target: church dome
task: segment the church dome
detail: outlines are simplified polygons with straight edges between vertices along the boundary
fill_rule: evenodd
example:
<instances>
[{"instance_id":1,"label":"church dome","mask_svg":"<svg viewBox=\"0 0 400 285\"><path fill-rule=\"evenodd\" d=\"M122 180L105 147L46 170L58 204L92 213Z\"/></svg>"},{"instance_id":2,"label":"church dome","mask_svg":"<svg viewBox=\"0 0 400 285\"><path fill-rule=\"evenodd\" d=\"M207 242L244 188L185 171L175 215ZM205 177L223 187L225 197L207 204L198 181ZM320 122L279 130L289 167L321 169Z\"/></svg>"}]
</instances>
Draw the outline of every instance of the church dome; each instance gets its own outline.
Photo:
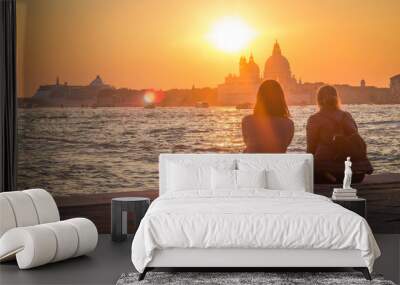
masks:
<instances>
[{"instance_id":1,"label":"church dome","mask_svg":"<svg viewBox=\"0 0 400 285\"><path fill-rule=\"evenodd\" d=\"M264 73L265 74L272 73L270 72L279 73L285 73L290 72L290 65L287 59L283 56L272 56L268 58L265 64Z\"/></svg>"},{"instance_id":2,"label":"church dome","mask_svg":"<svg viewBox=\"0 0 400 285\"><path fill-rule=\"evenodd\" d=\"M274 46L272 55L268 58L265 64L264 71L264 79L272 79L277 80L281 79L291 78L291 73L289 61L282 55L280 47L277 41Z\"/></svg>"},{"instance_id":3,"label":"church dome","mask_svg":"<svg viewBox=\"0 0 400 285\"><path fill-rule=\"evenodd\" d=\"M99 75L97 75L95 79L87 86L89 87L97 90L108 89L114 89L114 87L110 85L105 83Z\"/></svg>"},{"instance_id":4,"label":"church dome","mask_svg":"<svg viewBox=\"0 0 400 285\"><path fill-rule=\"evenodd\" d=\"M103 81L99 75L97 75L95 79L90 83L90 86L101 86L105 85Z\"/></svg>"}]
</instances>

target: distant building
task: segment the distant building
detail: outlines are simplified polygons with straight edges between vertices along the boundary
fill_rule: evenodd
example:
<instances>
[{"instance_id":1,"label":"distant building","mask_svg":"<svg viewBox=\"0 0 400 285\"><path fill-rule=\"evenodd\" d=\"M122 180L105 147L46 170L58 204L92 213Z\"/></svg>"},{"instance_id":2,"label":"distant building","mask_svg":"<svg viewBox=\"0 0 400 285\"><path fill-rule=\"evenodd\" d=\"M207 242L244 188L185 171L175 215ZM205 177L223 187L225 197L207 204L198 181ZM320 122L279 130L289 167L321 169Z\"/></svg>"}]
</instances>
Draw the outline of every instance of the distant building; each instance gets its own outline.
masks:
<instances>
[{"instance_id":1,"label":"distant building","mask_svg":"<svg viewBox=\"0 0 400 285\"><path fill-rule=\"evenodd\" d=\"M113 89L112 86L104 83L98 74L95 79L88 85L81 86L79 85L68 85L68 82L66 82L62 85L60 84L59 77L56 78L56 83L52 85L41 85L34 95L34 97L51 97L52 95L59 94L69 95L73 96L75 92L82 91L89 91L94 90L99 91L105 89Z\"/></svg>"},{"instance_id":2,"label":"distant building","mask_svg":"<svg viewBox=\"0 0 400 285\"><path fill-rule=\"evenodd\" d=\"M57 77L55 84L49 85L41 85L36 92L32 98L39 102L43 105L48 106L85 106L90 106L96 103L97 99L97 95L104 90L112 90L116 89L111 85L105 84L98 74L93 81L87 85L68 85L68 81L61 85L60 82L59 77Z\"/></svg>"},{"instance_id":3,"label":"distant building","mask_svg":"<svg viewBox=\"0 0 400 285\"><path fill-rule=\"evenodd\" d=\"M280 83L284 90L291 90L295 88L297 84L295 77L292 74L289 62L286 57L283 56L278 42L276 41L274 45L272 55L266 60L264 70L264 80L272 79L277 81Z\"/></svg>"},{"instance_id":4,"label":"distant building","mask_svg":"<svg viewBox=\"0 0 400 285\"><path fill-rule=\"evenodd\" d=\"M273 47L272 54L265 62L263 75L261 80L259 69L252 55L247 62L245 57L241 57L239 61L239 76L230 74L226 77L224 83L220 84L217 89L218 101L220 105L236 105L244 103L254 103L256 99L257 90L262 81L270 79L278 81L285 92L287 102L291 105L300 105L315 104L315 95L318 89L326 83L322 82L307 82L297 81L291 70L290 64L288 60L282 53L279 43L276 41ZM391 78L390 89L371 86L367 86L364 79L361 80L359 86L352 86L345 84L338 84L334 85L337 89L344 104L376 103L380 104L400 102L400 74ZM397 94L399 99L394 98L391 94Z\"/></svg>"},{"instance_id":5,"label":"distant building","mask_svg":"<svg viewBox=\"0 0 400 285\"><path fill-rule=\"evenodd\" d=\"M261 75L259 67L256 63L252 54L247 59L243 55L239 60L238 75L228 74L223 83L214 88L197 88L193 85L191 89L173 89L163 92L159 104L161 106L194 106L198 101L207 102L210 106L214 105L233 106L245 103L255 104L258 89L263 80L271 79L279 81L285 92L286 101L290 105L304 105L315 104L315 96L318 89L326 83L322 82L309 82L297 81L292 73L289 62L282 54L280 45L276 42L273 47L272 54L265 62L263 75ZM41 85L33 96L29 98L18 98L18 106L22 108L45 107L138 107L144 104L143 97L146 91L145 89L139 90L123 88L117 89L103 81L99 75L87 85L70 85L66 82L60 85L60 80L57 76L55 84ZM367 86L365 80L361 80L359 85L355 86L344 84L338 84L334 85L340 95L341 102L345 104L387 104L400 103L400 74L390 77L390 88Z\"/></svg>"},{"instance_id":6,"label":"distant building","mask_svg":"<svg viewBox=\"0 0 400 285\"><path fill-rule=\"evenodd\" d=\"M250 55L249 59L247 62L246 57L242 56L239 61L239 74L238 76L230 74L225 78L225 82L219 85L217 89L218 99L219 103L223 105L235 105L247 102L254 103L255 101L257 90L261 82L260 71L258 66L254 60L253 55Z\"/></svg>"},{"instance_id":7,"label":"distant building","mask_svg":"<svg viewBox=\"0 0 400 285\"><path fill-rule=\"evenodd\" d=\"M230 74L225 78L225 83L218 85L218 98L221 105L235 105L245 103L254 103L256 99L257 90L262 81L259 68L254 60L253 55L250 55L249 60L242 56L239 61L239 74L238 76ZM286 92L291 92L295 90L297 86L297 83L295 78L291 71L289 61L283 56L278 41L274 45L271 56L266 61L264 67L263 79L265 80L270 79L278 81Z\"/></svg>"},{"instance_id":8,"label":"distant building","mask_svg":"<svg viewBox=\"0 0 400 285\"><path fill-rule=\"evenodd\" d=\"M390 88L391 94L396 96L400 96L400 74L398 74L390 78Z\"/></svg>"}]
</instances>

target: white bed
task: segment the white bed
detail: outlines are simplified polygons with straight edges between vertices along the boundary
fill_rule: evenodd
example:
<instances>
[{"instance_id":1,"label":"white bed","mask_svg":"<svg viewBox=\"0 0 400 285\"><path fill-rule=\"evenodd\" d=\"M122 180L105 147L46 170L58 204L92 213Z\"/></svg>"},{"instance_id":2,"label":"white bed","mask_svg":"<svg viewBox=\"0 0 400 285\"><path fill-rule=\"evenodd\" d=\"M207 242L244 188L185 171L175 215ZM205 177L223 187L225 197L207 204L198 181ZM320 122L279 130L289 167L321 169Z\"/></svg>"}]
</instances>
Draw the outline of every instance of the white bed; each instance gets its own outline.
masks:
<instances>
[{"instance_id":1,"label":"white bed","mask_svg":"<svg viewBox=\"0 0 400 285\"><path fill-rule=\"evenodd\" d=\"M368 224L362 217L331 202L328 198L313 194L313 156L308 154L161 154L159 163L160 195L152 204L142 221L134 238L132 246L132 261L137 270L142 273L140 279L144 278L146 271L155 267L345 267L354 267L362 270L366 278L370 278L374 260L381 254ZM259 177L263 177L265 171L266 185L261 189ZM231 186L229 179L232 173L235 185ZM207 177L209 167L213 168L211 177ZM203 183L209 179L213 180L210 185ZM198 170L194 174L190 172L192 168Z\"/></svg>"}]
</instances>

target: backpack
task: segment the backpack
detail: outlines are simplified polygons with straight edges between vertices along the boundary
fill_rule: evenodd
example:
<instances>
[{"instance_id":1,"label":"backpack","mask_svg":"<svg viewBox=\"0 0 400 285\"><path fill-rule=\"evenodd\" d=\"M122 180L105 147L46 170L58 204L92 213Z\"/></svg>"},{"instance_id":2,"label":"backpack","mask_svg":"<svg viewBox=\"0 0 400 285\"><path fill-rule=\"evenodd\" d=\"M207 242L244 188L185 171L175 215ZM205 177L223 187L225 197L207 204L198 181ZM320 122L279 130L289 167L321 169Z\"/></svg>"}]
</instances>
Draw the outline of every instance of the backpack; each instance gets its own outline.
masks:
<instances>
[{"instance_id":1,"label":"backpack","mask_svg":"<svg viewBox=\"0 0 400 285\"><path fill-rule=\"evenodd\" d=\"M366 144L358 132L349 135L337 134L339 135L334 135L332 139L332 143L336 153L335 160L344 161L347 157L351 157L352 161L357 161L362 160L367 158L367 151Z\"/></svg>"},{"instance_id":2,"label":"backpack","mask_svg":"<svg viewBox=\"0 0 400 285\"><path fill-rule=\"evenodd\" d=\"M365 173L370 174L373 172L373 168L370 162L367 157L367 146L364 140L357 131L353 133L346 135L344 131L343 122L345 115L343 114L339 122L331 118L327 117L337 125L342 132L339 134L334 134L332 137L331 144L335 151L335 155L334 160L339 162L343 162L347 157L351 157L353 164L353 168L354 172L359 173Z\"/></svg>"}]
</instances>

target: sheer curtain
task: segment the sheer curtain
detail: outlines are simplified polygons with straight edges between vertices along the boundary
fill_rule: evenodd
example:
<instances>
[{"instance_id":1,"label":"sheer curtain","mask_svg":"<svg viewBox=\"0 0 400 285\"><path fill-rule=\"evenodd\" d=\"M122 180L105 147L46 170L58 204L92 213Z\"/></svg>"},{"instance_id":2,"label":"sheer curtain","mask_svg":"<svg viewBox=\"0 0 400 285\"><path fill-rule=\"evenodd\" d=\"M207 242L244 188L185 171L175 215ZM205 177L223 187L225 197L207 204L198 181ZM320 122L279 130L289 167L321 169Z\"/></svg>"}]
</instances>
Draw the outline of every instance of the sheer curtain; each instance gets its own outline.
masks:
<instances>
[{"instance_id":1,"label":"sheer curtain","mask_svg":"<svg viewBox=\"0 0 400 285\"><path fill-rule=\"evenodd\" d=\"M0 0L0 191L11 191L16 190L16 112L16 35L16 5L15 0Z\"/></svg>"}]
</instances>

